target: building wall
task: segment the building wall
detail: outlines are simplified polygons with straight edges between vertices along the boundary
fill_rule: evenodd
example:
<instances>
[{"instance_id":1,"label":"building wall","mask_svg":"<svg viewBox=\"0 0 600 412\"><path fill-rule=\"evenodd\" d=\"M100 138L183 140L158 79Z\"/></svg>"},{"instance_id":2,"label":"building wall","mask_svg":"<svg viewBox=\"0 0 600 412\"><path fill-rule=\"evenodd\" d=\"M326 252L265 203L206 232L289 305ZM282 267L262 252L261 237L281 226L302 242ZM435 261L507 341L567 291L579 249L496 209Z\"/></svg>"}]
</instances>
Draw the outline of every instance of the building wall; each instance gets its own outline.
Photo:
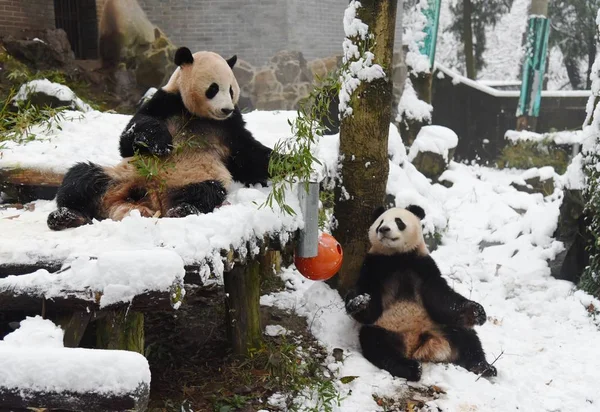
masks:
<instances>
[{"instance_id":1,"label":"building wall","mask_svg":"<svg viewBox=\"0 0 600 412\"><path fill-rule=\"evenodd\" d=\"M213 50L225 56L236 54L241 58L255 65L264 65L279 51L284 50L302 51L307 60L341 54L344 33L342 24L343 14L348 2L343 0L155 0L139 0L140 5L146 12L150 20L162 29L176 45L188 47L193 50ZM401 2L399 2L399 12L397 21L396 44L401 44Z\"/></svg>"},{"instance_id":2,"label":"building wall","mask_svg":"<svg viewBox=\"0 0 600 412\"><path fill-rule=\"evenodd\" d=\"M23 29L46 29L55 27L54 8L54 4L53 0L0 0L0 35L17 33Z\"/></svg>"}]
</instances>

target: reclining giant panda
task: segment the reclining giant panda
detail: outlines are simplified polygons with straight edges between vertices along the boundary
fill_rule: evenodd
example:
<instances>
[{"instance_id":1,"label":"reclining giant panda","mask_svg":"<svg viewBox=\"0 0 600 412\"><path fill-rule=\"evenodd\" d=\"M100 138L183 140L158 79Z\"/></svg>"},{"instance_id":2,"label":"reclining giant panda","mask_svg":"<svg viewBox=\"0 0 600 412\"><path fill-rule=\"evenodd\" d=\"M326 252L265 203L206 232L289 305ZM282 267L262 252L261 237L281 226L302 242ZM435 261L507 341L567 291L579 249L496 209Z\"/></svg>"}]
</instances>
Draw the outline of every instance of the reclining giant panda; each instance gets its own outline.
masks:
<instances>
[{"instance_id":1,"label":"reclining giant panda","mask_svg":"<svg viewBox=\"0 0 600 412\"><path fill-rule=\"evenodd\" d=\"M268 166L272 150L257 142L247 128L237 105L240 89L232 70L237 60L236 55L227 60L212 52L198 52L193 55L188 48L182 47L176 51L174 62L178 67L166 85L159 90L135 114L120 137L121 163L113 167L104 167L91 163L78 163L68 170L58 191L56 199L58 208L49 215L47 223L52 230L61 230L91 223L92 219L107 219L120 220L133 210L138 210L144 216L182 217L191 214L208 213L223 203L232 180L247 184L265 184L269 177ZM150 176L140 172L139 159L147 161L150 169L154 168L154 175ZM144 156L136 159L136 152Z\"/></svg>"}]
</instances>

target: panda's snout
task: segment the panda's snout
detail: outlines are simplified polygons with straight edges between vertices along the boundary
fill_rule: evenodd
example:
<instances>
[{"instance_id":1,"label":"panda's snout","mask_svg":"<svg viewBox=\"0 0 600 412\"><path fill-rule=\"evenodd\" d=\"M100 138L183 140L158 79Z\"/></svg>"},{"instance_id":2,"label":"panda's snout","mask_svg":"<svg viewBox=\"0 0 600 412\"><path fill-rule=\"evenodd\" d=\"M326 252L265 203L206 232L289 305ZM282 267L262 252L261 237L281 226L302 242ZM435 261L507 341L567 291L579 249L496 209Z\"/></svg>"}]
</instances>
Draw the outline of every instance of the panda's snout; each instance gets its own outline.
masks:
<instances>
[{"instance_id":1,"label":"panda's snout","mask_svg":"<svg viewBox=\"0 0 600 412\"><path fill-rule=\"evenodd\" d=\"M389 233L391 229L387 226L382 225L376 230L381 234L385 234Z\"/></svg>"},{"instance_id":2,"label":"panda's snout","mask_svg":"<svg viewBox=\"0 0 600 412\"><path fill-rule=\"evenodd\" d=\"M229 115L233 112L233 109L227 108L222 108L221 111L224 115L228 116Z\"/></svg>"}]
</instances>

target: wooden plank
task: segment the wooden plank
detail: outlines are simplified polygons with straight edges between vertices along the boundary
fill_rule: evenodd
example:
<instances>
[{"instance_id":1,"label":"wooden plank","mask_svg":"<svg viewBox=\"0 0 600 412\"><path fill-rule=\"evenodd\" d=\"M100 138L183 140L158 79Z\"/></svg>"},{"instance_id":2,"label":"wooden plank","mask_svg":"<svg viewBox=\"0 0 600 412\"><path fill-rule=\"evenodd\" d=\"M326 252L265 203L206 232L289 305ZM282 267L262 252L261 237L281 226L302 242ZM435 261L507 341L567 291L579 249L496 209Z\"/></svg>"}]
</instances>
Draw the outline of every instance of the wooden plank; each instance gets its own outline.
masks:
<instances>
[{"instance_id":1,"label":"wooden plank","mask_svg":"<svg viewBox=\"0 0 600 412\"><path fill-rule=\"evenodd\" d=\"M123 308L142 312L147 311L167 311L174 310L171 304L172 292L151 292L135 296L131 302L122 302L101 308L99 304L101 295L98 293L89 292L90 299L84 299L81 291L74 293L65 292L64 296L51 299L46 299L40 295L36 295L34 291L28 291L24 293L18 293L8 290L2 290L0 293L0 308L4 311L26 311L35 308L41 308L44 302L46 311L57 313L72 313L77 311L92 312L116 310Z\"/></svg>"},{"instance_id":2,"label":"wooden plank","mask_svg":"<svg viewBox=\"0 0 600 412\"><path fill-rule=\"evenodd\" d=\"M149 400L149 389L148 385L142 384L137 391L118 395L92 393L82 394L70 392L46 392L15 388L9 388L0 387L0 411L19 411L32 410L29 408L45 408L49 410L79 411L94 412L102 412L145 411Z\"/></svg>"},{"instance_id":3,"label":"wooden plank","mask_svg":"<svg viewBox=\"0 0 600 412\"><path fill-rule=\"evenodd\" d=\"M0 169L0 182L4 182L1 184L7 184L15 186L51 186L58 187L62 182L64 176L62 173L24 168L14 168L12 169Z\"/></svg>"},{"instance_id":4,"label":"wooden plank","mask_svg":"<svg viewBox=\"0 0 600 412\"><path fill-rule=\"evenodd\" d=\"M65 347L74 348L79 347L79 345L87 327L94 313L90 311L76 311L72 315L63 317L59 322L64 331L63 343Z\"/></svg>"}]
</instances>

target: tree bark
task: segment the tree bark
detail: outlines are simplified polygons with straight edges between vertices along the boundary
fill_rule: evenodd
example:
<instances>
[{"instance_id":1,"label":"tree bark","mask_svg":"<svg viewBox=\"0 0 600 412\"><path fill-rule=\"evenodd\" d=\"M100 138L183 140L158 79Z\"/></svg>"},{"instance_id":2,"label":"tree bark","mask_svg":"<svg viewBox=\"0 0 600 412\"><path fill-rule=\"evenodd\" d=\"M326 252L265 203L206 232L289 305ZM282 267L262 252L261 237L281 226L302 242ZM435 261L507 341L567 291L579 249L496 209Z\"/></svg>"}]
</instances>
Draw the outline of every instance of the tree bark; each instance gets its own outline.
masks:
<instances>
[{"instance_id":1,"label":"tree bark","mask_svg":"<svg viewBox=\"0 0 600 412\"><path fill-rule=\"evenodd\" d=\"M388 157L388 138L393 90L392 85L392 64L397 4L397 0L366 0L358 10L359 18L369 26L369 30L374 36L374 63L381 65L387 77L368 82L362 82L351 98L353 114L343 119L340 130L340 151L343 156L341 173L342 183L336 188L334 212L337 223L334 235L344 248L344 260L341 270L333 282L342 295L355 283L368 247L367 234L373 210L384 203L389 168Z\"/></svg>"},{"instance_id":2,"label":"tree bark","mask_svg":"<svg viewBox=\"0 0 600 412\"><path fill-rule=\"evenodd\" d=\"M472 7L471 0L464 0L463 9L464 35L464 49L467 77L470 79L476 79L476 71L475 62L473 41L472 18Z\"/></svg>"},{"instance_id":3,"label":"tree bark","mask_svg":"<svg viewBox=\"0 0 600 412\"><path fill-rule=\"evenodd\" d=\"M97 321L97 349L106 349L125 350L137 352L144 355L144 345L145 341L144 326L144 314L126 309L122 309L108 314L108 315Z\"/></svg>"}]
</instances>

